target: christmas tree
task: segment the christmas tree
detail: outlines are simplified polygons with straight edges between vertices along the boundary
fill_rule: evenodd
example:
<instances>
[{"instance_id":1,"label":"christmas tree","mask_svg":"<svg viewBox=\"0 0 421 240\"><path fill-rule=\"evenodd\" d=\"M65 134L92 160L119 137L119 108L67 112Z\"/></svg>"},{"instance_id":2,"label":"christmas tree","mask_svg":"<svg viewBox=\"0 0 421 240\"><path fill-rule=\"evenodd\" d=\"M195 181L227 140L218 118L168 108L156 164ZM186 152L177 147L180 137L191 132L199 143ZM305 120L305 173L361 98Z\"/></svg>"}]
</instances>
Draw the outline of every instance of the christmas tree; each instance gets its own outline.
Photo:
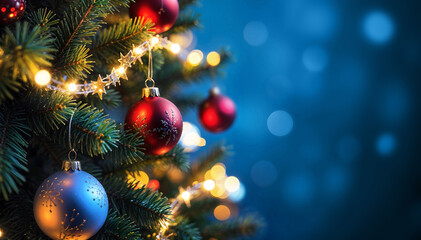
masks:
<instances>
[{"instance_id":1,"label":"christmas tree","mask_svg":"<svg viewBox=\"0 0 421 240\"><path fill-rule=\"evenodd\" d=\"M182 113L196 107L203 98L193 94L184 94L179 87L205 80L207 76L217 77L223 65L230 61L230 53L225 50L209 53L207 63L202 63L203 55L200 51L189 52L172 39L199 25L199 17L190 7L198 3L194 0L80 0L75 1L65 0L9 0L0 2L0 48L0 184L0 239L126 239L232 239L255 235L262 221L253 215L238 216L224 221L213 220L212 213L220 220L226 220L229 207L235 204L227 199L227 194L238 189L238 179L226 176L223 162L230 153L230 148L221 143L204 150L196 159L189 160L188 149L176 144L181 135L182 120L177 109ZM207 125L219 116L215 109L207 110L205 105L200 110L204 126L215 132L224 130L232 123L234 115L222 116L219 129ZM152 109L155 99L167 108L159 121L154 116L142 117L143 109ZM133 106L124 124L109 118L108 111ZM232 101L213 90L209 101L222 101L234 110ZM143 95L140 100L141 88L146 84ZM227 188L221 190L221 182Z\"/></svg>"}]
</instances>

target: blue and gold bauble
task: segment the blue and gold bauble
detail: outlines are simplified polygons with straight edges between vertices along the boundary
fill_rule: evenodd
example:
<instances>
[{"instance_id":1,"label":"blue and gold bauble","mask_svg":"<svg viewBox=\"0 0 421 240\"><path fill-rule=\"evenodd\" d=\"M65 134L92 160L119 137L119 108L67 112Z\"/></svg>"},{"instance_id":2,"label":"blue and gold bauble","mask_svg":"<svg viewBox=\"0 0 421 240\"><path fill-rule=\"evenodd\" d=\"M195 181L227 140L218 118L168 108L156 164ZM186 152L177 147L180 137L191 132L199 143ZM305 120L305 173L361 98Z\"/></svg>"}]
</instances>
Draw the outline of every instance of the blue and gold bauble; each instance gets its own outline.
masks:
<instances>
[{"instance_id":1,"label":"blue and gold bauble","mask_svg":"<svg viewBox=\"0 0 421 240\"><path fill-rule=\"evenodd\" d=\"M64 161L62 171L57 172L46 179L38 189L34 199L34 213L36 221L41 230L48 236L53 239L88 239L98 232L103 225L106 219L108 211L108 199L105 191L103 187L97 179L88 173L81 170L80 161Z\"/></svg>"}]
</instances>

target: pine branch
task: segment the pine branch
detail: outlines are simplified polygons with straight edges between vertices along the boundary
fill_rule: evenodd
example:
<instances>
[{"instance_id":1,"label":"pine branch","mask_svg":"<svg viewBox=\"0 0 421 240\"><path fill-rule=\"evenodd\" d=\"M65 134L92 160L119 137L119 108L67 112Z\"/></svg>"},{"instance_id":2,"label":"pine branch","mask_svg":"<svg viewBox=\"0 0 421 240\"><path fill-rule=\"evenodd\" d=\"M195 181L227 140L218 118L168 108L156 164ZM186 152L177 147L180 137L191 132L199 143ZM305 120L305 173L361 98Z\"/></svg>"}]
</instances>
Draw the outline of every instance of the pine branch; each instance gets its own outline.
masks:
<instances>
[{"instance_id":1,"label":"pine branch","mask_svg":"<svg viewBox=\"0 0 421 240\"><path fill-rule=\"evenodd\" d=\"M168 230L167 235L171 236L170 239L177 240L201 240L202 238L200 234L199 230L194 224L190 222L186 219L181 217L177 217L175 223L171 224L171 225Z\"/></svg>"},{"instance_id":2,"label":"pine branch","mask_svg":"<svg viewBox=\"0 0 421 240\"><path fill-rule=\"evenodd\" d=\"M26 180L23 172L28 172L26 156L26 148L28 144L25 138L28 134L29 129L26 124L26 120L23 110L19 109L14 106L4 104L0 106L0 190L4 199L8 199L8 194L13 192L17 193L19 192L18 185L22 185Z\"/></svg>"},{"instance_id":3,"label":"pine branch","mask_svg":"<svg viewBox=\"0 0 421 240\"><path fill-rule=\"evenodd\" d=\"M56 18L56 14L46 8L42 8L35 11L29 13L29 15L28 19L31 23L32 25L37 26L40 28L41 35L43 35L52 32L56 30L55 26L59 23L59 20L54 18Z\"/></svg>"},{"instance_id":4,"label":"pine branch","mask_svg":"<svg viewBox=\"0 0 421 240\"><path fill-rule=\"evenodd\" d=\"M26 111L28 118L28 124L33 132L38 135L46 135L52 130L56 130L65 124L72 114L76 105L71 96L57 91L49 91L37 89L28 91L22 104Z\"/></svg>"},{"instance_id":5,"label":"pine branch","mask_svg":"<svg viewBox=\"0 0 421 240\"><path fill-rule=\"evenodd\" d=\"M2 226L2 232L5 240L48 240L49 238L44 235L39 228L34 220L33 209L32 194L24 191L18 195L12 195L10 201L4 201L0 200L0 226Z\"/></svg>"},{"instance_id":6,"label":"pine branch","mask_svg":"<svg viewBox=\"0 0 421 240\"><path fill-rule=\"evenodd\" d=\"M202 197L191 200L191 206L189 207L185 206L187 205L183 205L180 209L180 215L184 216L194 221L195 222L200 219L207 215L215 209L221 202L221 200L217 198L215 198L209 195L203 195Z\"/></svg>"},{"instance_id":7,"label":"pine branch","mask_svg":"<svg viewBox=\"0 0 421 240\"><path fill-rule=\"evenodd\" d=\"M143 145L143 139L138 133L134 133L131 131L124 131L121 135L119 141L118 146L106 155L104 161L101 162L101 165L104 169L106 173L124 172L122 170L128 168L133 169L132 166L139 163L143 161L143 157L144 155L142 151L144 150Z\"/></svg>"},{"instance_id":8,"label":"pine branch","mask_svg":"<svg viewBox=\"0 0 421 240\"><path fill-rule=\"evenodd\" d=\"M169 215L171 214L171 209L167 198L163 197L161 193L153 191L144 186L139 189L136 189L137 185L136 183L128 183L115 178L108 178L104 181L103 185L106 190L110 202L110 206L117 210L120 215L126 213L135 221L138 226L150 228L157 226L167 220Z\"/></svg>"},{"instance_id":9,"label":"pine branch","mask_svg":"<svg viewBox=\"0 0 421 240\"><path fill-rule=\"evenodd\" d=\"M108 89L107 90L107 94L103 95L103 99L101 100L97 94L94 95L90 94L86 97L82 96L80 98L82 101L87 103L99 109L108 108L108 109L112 109L117 107L121 104L122 100L121 94L116 90L112 88Z\"/></svg>"},{"instance_id":10,"label":"pine branch","mask_svg":"<svg viewBox=\"0 0 421 240\"><path fill-rule=\"evenodd\" d=\"M194 14L193 12L189 11L188 12L184 12L179 15L176 22L173 27L172 27L165 33L169 35L177 33L182 33L188 30L199 27L199 21L200 15L198 14Z\"/></svg>"},{"instance_id":11,"label":"pine branch","mask_svg":"<svg viewBox=\"0 0 421 240\"><path fill-rule=\"evenodd\" d=\"M73 47L71 51L67 51L59 57L57 57L54 66L51 70L52 73L57 76L58 79L62 78L63 75L67 76L68 79L80 79L86 78L88 74L92 71L94 62L87 59L91 57L89 53L89 49L84 45L83 45Z\"/></svg>"},{"instance_id":12,"label":"pine branch","mask_svg":"<svg viewBox=\"0 0 421 240\"><path fill-rule=\"evenodd\" d=\"M96 60L109 64L113 62L110 62L118 57L120 53L126 54L130 50L132 49L133 45L138 45L152 36L151 32L148 31L152 24L151 22L145 22L143 18L134 18L126 22L122 22L109 28L100 30L94 39L91 48L91 52Z\"/></svg>"},{"instance_id":13,"label":"pine branch","mask_svg":"<svg viewBox=\"0 0 421 240\"><path fill-rule=\"evenodd\" d=\"M115 210L110 209L106 221L99 232L91 240L112 240L127 239L131 239L142 240L140 230L132 220L128 216L124 214L120 216Z\"/></svg>"},{"instance_id":14,"label":"pine branch","mask_svg":"<svg viewBox=\"0 0 421 240\"><path fill-rule=\"evenodd\" d=\"M233 239L241 237L250 237L256 235L257 231L261 228L263 224L261 219L253 215L251 215L244 217L235 219L231 221L225 222L219 222L209 225L204 229L203 233L203 237L206 239L215 238L221 240L229 239Z\"/></svg>"}]
</instances>

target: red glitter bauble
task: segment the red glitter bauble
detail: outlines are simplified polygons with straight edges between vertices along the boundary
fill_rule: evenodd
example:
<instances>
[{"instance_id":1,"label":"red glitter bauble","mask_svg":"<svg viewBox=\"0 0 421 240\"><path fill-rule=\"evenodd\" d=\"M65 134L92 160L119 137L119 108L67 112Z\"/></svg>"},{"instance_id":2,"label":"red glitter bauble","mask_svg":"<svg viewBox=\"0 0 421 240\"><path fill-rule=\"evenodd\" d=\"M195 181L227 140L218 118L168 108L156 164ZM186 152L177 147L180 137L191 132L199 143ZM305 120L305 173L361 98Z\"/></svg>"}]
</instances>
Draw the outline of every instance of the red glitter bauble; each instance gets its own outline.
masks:
<instances>
[{"instance_id":1,"label":"red glitter bauble","mask_svg":"<svg viewBox=\"0 0 421 240\"><path fill-rule=\"evenodd\" d=\"M183 122L181 114L177 107L173 103L166 99L159 96L159 91L156 95L157 88L145 88L143 92L143 96L141 100L134 104L129 110L126 116L125 122L126 124L126 129L131 129L140 133L144 138L145 153L151 155L160 155L166 153L176 146L182 134Z\"/></svg>"},{"instance_id":2,"label":"red glitter bauble","mask_svg":"<svg viewBox=\"0 0 421 240\"><path fill-rule=\"evenodd\" d=\"M236 115L236 107L234 103L230 98L219 93L219 90L216 88L211 89L209 97L202 102L199 107L199 120L204 128L211 132L220 132L224 131L230 127L233 123L235 119Z\"/></svg>"},{"instance_id":3,"label":"red glitter bauble","mask_svg":"<svg viewBox=\"0 0 421 240\"><path fill-rule=\"evenodd\" d=\"M177 19L179 12L179 7L178 0L136 0L136 2L130 4L130 10L129 8L130 17L143 17L152 21L155 25L155 32L159 34L168 30L173 26Z\"/></svg>"},{"instance_id":4,"label":"red glitter bauble","mask_svg":"<svg viewBox=\"0 0 421 240\"><path fill-rule=\"evenodd\" d=\"M0 24L3 25L7 25L16 22L23 16L26 6L26 1L24 0L0 0Z\"/></svg>"}]
</instances>

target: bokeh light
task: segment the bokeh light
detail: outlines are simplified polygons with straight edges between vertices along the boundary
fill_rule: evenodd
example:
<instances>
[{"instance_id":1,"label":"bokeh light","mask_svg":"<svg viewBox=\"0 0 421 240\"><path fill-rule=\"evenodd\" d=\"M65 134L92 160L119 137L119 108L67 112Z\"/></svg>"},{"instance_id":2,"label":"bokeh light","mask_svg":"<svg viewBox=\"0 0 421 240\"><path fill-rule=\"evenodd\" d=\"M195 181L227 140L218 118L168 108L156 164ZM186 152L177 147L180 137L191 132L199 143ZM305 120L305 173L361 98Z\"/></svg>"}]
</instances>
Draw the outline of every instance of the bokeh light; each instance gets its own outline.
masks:
<instances>
[{"instance_id":1,"label":"bokeh light","mask_svg":"<svg viewBox=\"0 0 421 240\"><path fill-rule=\"evenodd\" d=\"M306 37L313 39L326 39L332 36L336 29L339 22L338 17L337 11L330 3L311 2L303 6L297 14L299 15L294 15L294 20L298 26L301 34Z\"/></svg>"},{"instance_id":2,"label":"bokeh light","mask_svg":"<svg viewBox=\"0 0 421 240\"><path fill-rule=\"evenodd\" d=\"M237 191L230 193L229 198L231 201L235 202L239 202L243 200L246 194L246 189L244 185L240 181L240 185Z\"/></svg>"},{"instance_id":3,"label":"bokeh light","mask_svg":"<svg viewBox=\"0 0 421 240\"><path fill-rule=\"evenodd\" d=\"M278 172L276 167L272 162L263 160L256 163L252 166L251 173L251 177L253 181L257 186L262 187L267 187L273 184L276 180L278 176Z\"/></svg>"},{"instance_id":4,"label":"bokeh light","mask_svg":"<svg viewBox=\"0 0 421 240\"><path fill-rule=\"evenodd\" d=\"M181 195L182 199L185 201L189 201L191 197L191 196L190 192L186 191L184 191Z\"/></svg>"},{"instance_id":5,"label":"bokeh light","mask_svg":"<svg viewBox=\"0 0 421 240\"><path fill-rule=\"evenodd\" d=\"M231 213L230 209L227 206L223 205L218 205L214 210L214 215L217 220L224 221L228 219L230 217Z\"/></svg>"},{"instance_id":6,"label":"bokeh light","mask_svg":"<svg viewBox=\"0 0 421 240\"><path fill-rule=\"evenodd\" d=\"M183 131L179 141L182 146L184 147L185 152L193 152L197 150L199 146L203 145L202 142L201 134L199 128L193 124L188 122L183 122Z\"/></svg>"},{"instance_id":7,"label":"bokeh light","mask_svg":"<svg viewBox=\"0 0 421 240\"><path fill-rule=\"evenodd\" d=\"M220 179L224 178L226 175L226 169L225 165L221 163L217 163L211 168L211 172L210 173L213 179L217 180Z\"/></svg>"},{"instance_id":8,"label":"bokeh light","mask_svg":"<svg viewBox=\"0 0 421 240\"><path fill-rule=\"evenodd\" d=\"M37 72L35 76L35 81L38 85L43 86L47 85L51 80L51 76L49 72L46 70L41 70Z\"/></svg>"},{"instance_id":9,"label":"bokeh light","mask_svg":"<svg viewBox=\"0 0 421 240\"><path fill-rule=\"evenodd\" d=\"M187 57L187 60L189 64L193 66L197 66L201 64L202 61L204 56L203 55L202 51L198 50L193 50L192 53L191 51Z\"/></svg>"},{"instance_id":10,"label":"bokeh light","mask_svg":"<svg viewBox=\"0 0 421 240\"><path fill-rule=\"evenodd\" d=\"M388 42L392 37L394 33L395 28L394 23L390 16L384 12L379 10L375 10L366 15L363 22L363 31L366 37L372 42L378 44L382 44Z\"/></svg>"},{"instance_id":11,"label":"bokeh light","mask_svg":"<svg viewBox=\"0 0 421 240\"><path fill-rule=\"evenodd\" d=\"M170 41L178 44L183 48L188 48L192 44L194 36L191 30L187 30L186 32L174 34L170 36Z\"/></svg>"},{"instance_id":12,"label":"bokeh light","mask_svg":"<svg viewBox=\"0 0 421 240\"><path fill-rule=\"evenodd\" d=\"M149 188L154 191L157 191L159 189L160 185L159 181L155 179L151 180L150 180L148 184L148 188Z\"/></svg>"},{"instance_id":13,"label":"bokeh light","mask_svg":"<svg viewBox=\"0 0 421 240\"><path fill-rule=\"evenodd\" d=\"M213 52L215 51L211 52L207 55L207 62L210 66L214 66L215 68L215 66L219 65L220 61L221 61L220 54L217 52Z\"/></svg>"},{"instance_id":14,"label":"bokeh light","mask_svg":"<svg viewBox=\"0 0 421 240\"><path fill-rule=\"evenodd\" d=\"M267 120L267 126L269 130L273 135L278 136L284 136L289 134L293 128L293 120L290 114L285 111L279 110L270 114L270 115Z\"/></svg>"},{"instance_id":15,"label":"bokeh light","mask_svg":"<svg viewBox=\"0 0 421 240\"><path fill-rule=\"evenodd\" d=\"M378 138L376 143L376 147L379 154L384 156L389 155L394 152L394 151L396 147L396 140L394 136L390 133L382 133Z\"/></svg>"},{"instance_id":16,"label":"bokeh light","mask_svg":"<svg viewBox=\"0 0 421 240\"><path fill-rule=\"evenodd\" d=\"M140 171L138 171L133 173L127 172L127 180L130 182L136 182L138 183L136 187L137 188L139 188L143 186L144 185L148 185L149 181L149 177L146 172Z\"/></svg>"},{"instance_id":17,"label":"bokeh light","mask_svg":"<svg viewBox=\"0 0 421 240\"><path fill-rule=\"evenodd\" d=\"M266 26L264 23L257 21L252 21L247 24L244 28L243 34L244 36L245 41L252 46L260 46L264 44L267 41L268 37L268 31Z\"/></svg>"},{"instance_id":18,"label":"bokeh light","mask_svg":"<svg viewBox=\"0 0 421 240\"><path fill-rule=\"evenodd\" d=\"M303 53L302 60L304 65L309 71L318 72L324 70L328 64L329 58L327 53L325 49L319 46L311 46L306 49Z\"/></svg>"},{"instance_id":19,"label":"bokeh light","mask_svg":"<svg viewBox=\"0 0 421 240\"><path fill-rule=\"evenodd\" d=\"M170 48L171 52L175 54L176 54L180 53L181 49L180 45L177 43L175 43L171 45Z\"/></svg>"},{"instance_id":20,"label":"bokeh light","mask_svg":"<svg viewBox=\"0 0 421 240\"><path fill-rule=\"evenodd\" d=\"M337 198L342 196L348 190L350 183L350 175L348 171L343 167L335 166L329 166L324 174L324 183L323 181L325 191L326 191L328 197L332 200L337 200Z\"/></svg>"},{"instance_id":21,"label":"bokeh light","mask_svg":"<svg viewBox=\"0 0 421 240\"><path fill-rule=\"evenodd\" d=\"M225 178L225 184L224 182L225 189L229 192L234 192L238 190L240 186L240 182L237 177L232 176Z\"/></svg>"},{"instance_id":22,"label":"bokeh light","mask_svg":"<svg viewBox=\"0 0 421 240\"><path fill-rule=\"evenodd\" d=\"M215 182L213 180L210 179L206 180L203 184L204 189L206 189L208 191L210 191L214 189L215 187Z\"/></svg>"}]
</instances>

